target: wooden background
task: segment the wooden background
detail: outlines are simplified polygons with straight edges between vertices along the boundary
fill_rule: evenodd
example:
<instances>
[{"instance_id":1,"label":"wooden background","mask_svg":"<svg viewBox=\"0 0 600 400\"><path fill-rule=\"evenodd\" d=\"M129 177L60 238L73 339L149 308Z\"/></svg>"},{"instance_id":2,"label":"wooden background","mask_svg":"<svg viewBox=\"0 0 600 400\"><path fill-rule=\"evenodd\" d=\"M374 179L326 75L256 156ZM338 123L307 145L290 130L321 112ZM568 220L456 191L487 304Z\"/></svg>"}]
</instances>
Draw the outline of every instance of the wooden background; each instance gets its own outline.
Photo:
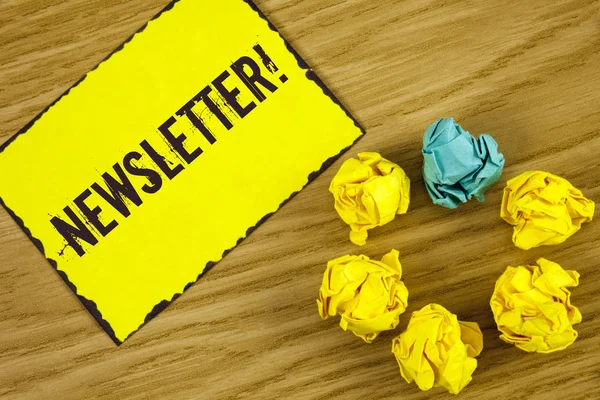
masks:
<instances>
[{"instance_id":1,"label":"wooden background","mask_svg":"<svg viewBox=\"0 0 600 400\"><path fill-rule=\"evenodd\" d=\"M0 211L0 397L5 398L204 398L423 399L452 397L439 388L424 393L403 381L390 351L391 339L406 327L410 313L431 302L439 302L463 319L479 322L484 332L485 348L471 384L459 395L465 399L600 399L600 221L590 223L563 245L523 251L511 245L512 228L499 218L502 189L507 179L529 169L549 170L568 179L590 198L600 203L600 3L588 0L558 1L300 0L260 0L257 4L366 128L368 133L342 160L364 150L379 151L402 166L413 182L410 213L372 232L367 246L358 249L347 240L348 230L335 213L327 187L341 160L305 189L181 297L122 346L116 347L4 210ZM167 4L168 0L0 0L0 140L5 141ZM581 286L573 289L573 300L583 314L579 339L565 351L549 355L528 354L500 341L488 303L495 281L507 265L532 263L541 255L581 273ZM360 252L378 258L392 247L401 251L405 282L410 291L409 308L396 331L383 334L370 346L340 329L337 319L320 321L315 301L326 261L340 255ZM453 211L431 205L422 182L420 144L424 128L441 116L453 116L471 133L490 133L497 139L508 163L503 176L481 204L472 202Z\"/></svg>"}]
</instances>

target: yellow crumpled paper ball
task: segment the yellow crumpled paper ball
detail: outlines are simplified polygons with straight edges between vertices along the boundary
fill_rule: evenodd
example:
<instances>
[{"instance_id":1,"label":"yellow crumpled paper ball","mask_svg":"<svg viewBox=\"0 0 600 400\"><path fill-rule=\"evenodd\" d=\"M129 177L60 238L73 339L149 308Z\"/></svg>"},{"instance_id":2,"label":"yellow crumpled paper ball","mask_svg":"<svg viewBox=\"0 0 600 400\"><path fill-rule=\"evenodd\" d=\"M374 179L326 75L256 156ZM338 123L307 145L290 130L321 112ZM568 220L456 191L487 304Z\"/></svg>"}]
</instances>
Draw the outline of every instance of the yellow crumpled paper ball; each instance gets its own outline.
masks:
<instances>
[{"instance_id":1,"label":"yellow crumpled paper ball","mask_svg":"<svg viewBox=\"0 0 600 400\"><path fill-rule=\"evenodd\" d=\"M513 241L516 246L525 250L542 245L552 245L562 243L580 229L582 223L591 221L593 217L595 208L594 202L584 197L581 191L575 188L565 179L547 172L537 171L528 171L508 181L507 186L504 190L501 213L501 217L511 225L515 225L513 233Z\"/></svg>"},{"instance_id":2,"label":"yellow crumpled paper ball","mask_svg":"<svg viewBox=\"0 0 600 400\"><path fill-rule=\"evenodd\" d=\"M396 214L403 214L407 212L410 200L410 181L402 168L374 152L364 152L358 154L358 159L349 159L344 162L330 184L329 191L333 194L335 201L335 208L344 222L351 226L350 240L357 245L364 245L368 236L367 230L384 225L392 221Z\"/></svg>"},{"instance_id":3,"label":"yellow crumpled paper ball","mask_svg":"<svg viewBox=\"0 0 600 400\"><path fill-rule=\"evenodd\" d=\"M366 342L371 343L378 335L382 331L394 329L399 321L399 315L406 310L408 298L408 291L401 279L402 272L398 250L391 250L388 254L384 255L380 261L375 261L364 255L354 256L347 255L329 261L324 275L317 302L320 315L322 319L326 319L339 313L341 317L340 326L345 330L349 330Z\"/></svg>"},{"instance_id":4,"label":"yellow crumpled paper ball","mask_svg":"<svg viewBox=\"0 0 600 400\"><path fill-rule=\"evenodd\" d=\"M498 329L502 332L501 339L508 343L515 344L518 348L530 352L548 353L564 349L573 343L577 337L577 333L571 325L581 322L582 316L578 309L570 303L570 292L566 287L578 286L579 280L579 274L575 271L565 270L558 264L542 258L537 261L538 266L528 266L508 267L501 277L497 281L490 303Z\"/></svg>"},{"instance_id":5,"label":"yellow crumpled paper ball","mask_svg":"<svg viewBox=\"0 0 600 400\"><path fill-rule=\"evenodd\" d=\"M392 341L392 351L399 365L402 377L409 383L414 380L421 390L426 391L435 386L444 386L451 394L458 394L472 379L472 374L477 366L477 361L474 357L478 356L483 348L483 336L477 323L458 321L456 316L439 304L430 304L413 313L406 330Z\"/></svg>"}]
</instances>

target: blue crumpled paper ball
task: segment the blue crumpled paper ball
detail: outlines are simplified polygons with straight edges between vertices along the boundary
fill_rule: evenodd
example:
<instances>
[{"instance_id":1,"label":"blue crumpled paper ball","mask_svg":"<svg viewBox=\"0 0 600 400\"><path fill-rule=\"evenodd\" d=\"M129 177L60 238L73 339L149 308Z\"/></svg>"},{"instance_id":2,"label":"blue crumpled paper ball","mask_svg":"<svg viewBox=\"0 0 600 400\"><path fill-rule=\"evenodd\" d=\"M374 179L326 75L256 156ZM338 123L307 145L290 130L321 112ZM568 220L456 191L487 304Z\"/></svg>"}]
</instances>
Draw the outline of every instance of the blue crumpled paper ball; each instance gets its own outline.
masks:
<instances>
[{"instance_id":1,"label":"blue crumpled paper ball","mask_svg":"<svg viewBox=\"0 0 600 400\"><path fill-rule=\"evenodd\" d=\"M473 197L480 202L484 202L484 192L499 180L505 163L503 154L498 151L498 143L489 135L483 134L477 139L455 122L453 118L443 118L428 127L424 135L422 152L424 157L423 174L427 190L434 203L452 209L457 208L460 203L465 203Z\"/></svg>"}]
</instances>

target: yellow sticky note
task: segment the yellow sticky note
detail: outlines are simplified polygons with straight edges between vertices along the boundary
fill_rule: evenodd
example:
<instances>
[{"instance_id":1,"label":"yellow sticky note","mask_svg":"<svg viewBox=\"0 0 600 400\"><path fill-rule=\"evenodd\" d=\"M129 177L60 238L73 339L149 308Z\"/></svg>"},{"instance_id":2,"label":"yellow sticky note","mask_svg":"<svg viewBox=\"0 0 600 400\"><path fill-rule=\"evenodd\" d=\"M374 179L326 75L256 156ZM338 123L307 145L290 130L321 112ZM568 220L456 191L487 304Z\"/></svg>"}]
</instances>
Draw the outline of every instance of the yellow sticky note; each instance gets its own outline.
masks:
<instances>
[{"instance_id":1,"label":"yellow sticky note","mask_svg":"<svg viewBox=\"0 0 600 400\"><path fill-rule=\"evenodd\" d=\"M364 133L355 121L249 0L180 0L171 5L0 149L0 196L3 204L115 341L120 343L184 290L249 232L296 192L302 189L330 160L352 144Z\"/></svg>"}]
</instances>

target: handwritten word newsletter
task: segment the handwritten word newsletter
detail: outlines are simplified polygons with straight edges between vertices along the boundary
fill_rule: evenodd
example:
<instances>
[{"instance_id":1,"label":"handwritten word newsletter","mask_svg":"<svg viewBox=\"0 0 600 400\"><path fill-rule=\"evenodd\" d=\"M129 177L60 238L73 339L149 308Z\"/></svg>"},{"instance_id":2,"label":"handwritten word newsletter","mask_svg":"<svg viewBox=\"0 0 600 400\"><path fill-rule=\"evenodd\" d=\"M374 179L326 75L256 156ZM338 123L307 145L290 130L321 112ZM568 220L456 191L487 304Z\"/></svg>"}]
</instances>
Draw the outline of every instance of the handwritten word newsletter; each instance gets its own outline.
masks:
<instances>
[{"instance_id":1,"label":"handwritten word newsletter","mask_svg":"<svg viewBox=\"0 0 600 400\"><path fill-rule=\"evenodd\" d=\"M189 150L184 146L187 136L171 130L179 119L187 119L206 140L211 145L218 141L206 124L204 119L199 117L193 109L198 104L203 103L206 109L229 131L234 127L233 123L214 100L209 95L215 91L242 120L266 99L266 93L273 93L279 88L273 81L278 68L258 43L253 49L256 57L244 56L239 58L187 102L158 127L158 131L172 151L179 155L181 162L176 164L169 163L147 140L140 141L140 148L127 153L122 160L114 164L112 171L101 174L105 184L93 183L74 199L73 204L65 206L63 211L67 218L52 217L50 223L74 250L80 257L85 255L84 242L92 246L98 244L100 239L111 233L118 225L118 221L103 222L100 217L103 211L100 205L90 206L86 201L95 194L105 201L103 207L110 206L125 218L130 217L132 204L138 207L143 203L140 193L155 194L163 188L163 179L172 180L203 153L203 149L199 147ZM248 90L256 100L245 104L240 104L239 96L242 90ZM130 178L131 176L144 177L146 182L140 187L136 187ZM143 158L150 158L155 168L135 164ZM280 74L278 79L282 85L289 79L285 74ZM237 87L232 88L232 83L236 78L241 89ZM228 80L228 89L224 84Z\"/></svg>"}]
</instances>

